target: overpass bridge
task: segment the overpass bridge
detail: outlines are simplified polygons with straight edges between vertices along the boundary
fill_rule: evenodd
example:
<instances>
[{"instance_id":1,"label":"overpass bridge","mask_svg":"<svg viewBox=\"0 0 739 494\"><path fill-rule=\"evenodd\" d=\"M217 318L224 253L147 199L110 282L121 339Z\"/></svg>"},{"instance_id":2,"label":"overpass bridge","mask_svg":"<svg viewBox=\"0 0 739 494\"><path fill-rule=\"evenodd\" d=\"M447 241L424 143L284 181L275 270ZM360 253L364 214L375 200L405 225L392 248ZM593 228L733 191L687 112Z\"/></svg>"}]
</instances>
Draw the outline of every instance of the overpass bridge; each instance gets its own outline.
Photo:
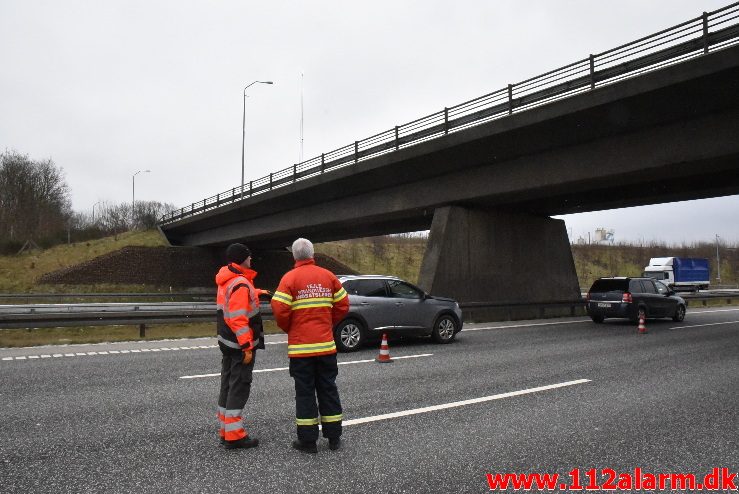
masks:
<instances>
[{"instance_id":1,"label":"overpass bridge","mask_svg":"<svg viewBox=\"0 0 739 494\"><path fill-rule=\"evenodd\" d=\"M321 241L430 229L429 244L423 262L419 284L428 290L467 301L567 299L580 294L564 223L552 215L738 194L739 190L739 2L663 31L383 132L175 211L161 220L160 229L172 245L219 247L240 240L256 250L282 249L299 236Z\"/></svg>"}]
</instances>

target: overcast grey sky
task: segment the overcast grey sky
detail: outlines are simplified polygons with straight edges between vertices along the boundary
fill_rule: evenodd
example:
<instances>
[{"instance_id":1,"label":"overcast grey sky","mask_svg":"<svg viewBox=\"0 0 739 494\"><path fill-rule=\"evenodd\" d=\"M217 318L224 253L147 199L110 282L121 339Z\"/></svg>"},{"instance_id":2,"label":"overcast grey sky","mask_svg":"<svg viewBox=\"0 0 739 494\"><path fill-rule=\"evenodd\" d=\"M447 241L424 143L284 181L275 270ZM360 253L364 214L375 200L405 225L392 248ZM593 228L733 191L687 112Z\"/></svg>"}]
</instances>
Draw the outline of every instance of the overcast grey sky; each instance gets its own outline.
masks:
<instances>
[{"instance_id":1,"label":"overcast grey sky","mask_svg":"<svg viewBox=\"0 0 739 494\"><path fill-rule=\"evenodd\" d=\"M182 206L241 184L242 88L254 80L273 80L275 84L250 87L246 110L246 181L297 163L300 154L301 72L304 116L303 155L306 159L519 81L652 33L728 4L730 0L490 0L486 1L376 0L371 2L323 1L75 1L0 0L0 149L13 149L36 159L51 158L66 171L75 210L88 212L97 201L131 201L131 175L143 168L152 172L136 176L136 200L156 200ZM599 227L615 228L616 240L681 242L713 239L716 233L728 241L738 242L739 195L734 197L567 216L568 228L576 239Z\"/></svg>"}]
</instances>

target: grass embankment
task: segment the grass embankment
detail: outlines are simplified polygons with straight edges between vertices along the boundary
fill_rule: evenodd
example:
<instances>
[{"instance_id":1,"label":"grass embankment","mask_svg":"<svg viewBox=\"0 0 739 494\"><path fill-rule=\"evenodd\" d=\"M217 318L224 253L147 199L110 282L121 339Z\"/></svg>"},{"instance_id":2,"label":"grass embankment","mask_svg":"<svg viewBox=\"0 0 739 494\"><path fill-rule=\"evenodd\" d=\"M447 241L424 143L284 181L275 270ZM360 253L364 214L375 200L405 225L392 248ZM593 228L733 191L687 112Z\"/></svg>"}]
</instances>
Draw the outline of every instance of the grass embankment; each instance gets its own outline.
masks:
<instances>
[{"instance_id":1,"label":"grass embankment","mask_svg":"<svg viewBox=\"0 0 739 494\"><path fill-rule=\"evenodd\" d=\"M613 245L572 245L572 251L581 291L587 291L594 281L600 277L615 276L640 276L645 266L649 264L650 258L671 256L682 257L707 258L709 262L709 271L713 288L717 278L716 245L704 243L701 244L677 246L617 244ZM736 269L739 264L739 253L736 245L729 245L720 247L721 286L736 286L739 281L739 274Z\"/></svg>"},{"instance_id":2,"label":"grass embankment","mask_svg":"<svg viewBox=\"0 0 739 494\"><path fill-rule=\"evenodd\" d=\"M42 251L33 251L19 255L0 256L0 293L31 293L35 292L54 293L76 292L81 293L120 292L124 293L152 291L151 287L140 285L123 286L119 285L79 285L71 286L52 284L37 284L36 280L43 274L76 265L127 246L162 246L167 245L157 230L150 230L142 232L128 232L114 236L83 242L59 245Z\"/></svg>"},{"instance_id":3,"label":"grass embankment","mask_svg":"<svg viewBox=\"0 0 739 494\"><path fill-rule=\"evenodd\" d=\"M378 237L324 243L315 245L316 251L332 257L361 273L366 274L394 275L407 280L413 283L417 283L423 256L425 252L427 237L409 236L404 236Z\"/></svg>"}]
</instances>

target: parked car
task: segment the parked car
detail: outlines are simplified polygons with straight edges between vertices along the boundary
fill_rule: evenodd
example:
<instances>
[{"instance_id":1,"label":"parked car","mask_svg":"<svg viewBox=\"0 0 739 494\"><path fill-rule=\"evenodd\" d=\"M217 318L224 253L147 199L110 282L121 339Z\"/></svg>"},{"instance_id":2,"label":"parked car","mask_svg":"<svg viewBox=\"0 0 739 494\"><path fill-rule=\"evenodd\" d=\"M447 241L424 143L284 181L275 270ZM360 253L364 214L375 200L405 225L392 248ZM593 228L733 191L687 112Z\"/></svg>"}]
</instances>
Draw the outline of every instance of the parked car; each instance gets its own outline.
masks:
<instances>
[{"instance_id":1,"label":"parked car","mask_svg":"<svg viewBox=\"0 0 739 494\"><path fill-rule=\"evenodd\" d=\"M349 296L350 308L348 314L334 327L334 334L337 347L340 351L353 351L359 349L364 343L380 339L383 333L396 336L417 335L430 335L433 340L439 343L449 343L462 328L462 313L458 303L451 299L429 295L419 288L397 277L370 275L343 275L338 277Z\"/></svg>"},{"instance_id":2,"label":"parked car","mask_svg":"<svg viewBox=\"0 0 739 494\"><path fill-rule=\"evenodd\" d=\"M645 318L661 318L670 317L675 321L683 321L686 311L686 304L684 299L678 296L664 284L651 278L613 277L609 278L601 278L595 281L587 294L587 313L595 323L602 323L605 318L626 318L637 322L640 312L644 313Z\"/></svg>"}]
</instances>

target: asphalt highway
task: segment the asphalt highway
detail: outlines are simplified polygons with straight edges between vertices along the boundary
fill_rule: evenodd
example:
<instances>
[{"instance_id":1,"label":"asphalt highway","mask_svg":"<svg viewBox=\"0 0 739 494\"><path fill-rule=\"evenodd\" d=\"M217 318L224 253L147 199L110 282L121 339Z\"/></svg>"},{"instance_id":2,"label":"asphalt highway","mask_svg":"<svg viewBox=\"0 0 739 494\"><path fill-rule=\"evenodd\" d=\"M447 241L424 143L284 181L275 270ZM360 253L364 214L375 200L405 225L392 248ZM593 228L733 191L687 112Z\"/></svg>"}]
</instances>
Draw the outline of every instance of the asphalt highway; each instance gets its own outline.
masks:
<instances>
[{"instance_id":1,"label":"asphalt highway","mask_svg":"<svg viewBox=\"0 0 739 494\"><path fill-rule=\"evenodd\" d=\"M612 469L617 472L692 473L702 476L718 466L739 473L739 308L726 307L689 311L685 321L649 320L644 336L630 322L613 320L597 326L585 317L466 325L452 345L435 345L425 338L390 342L393 364L377 364L377 347L340 355L339 385L346 419L343 449L334 453L321 439L318 455L304 455L289 447L294 435L294 393L283 336L270 336L266 351L258 353L252 395L246 408L246 428L262 442L255 450L224 450L218 445L216 411L220 355L213 339L0 349L0 492L168 492L349 493L372 492L490 492L486 473L558 473L564 476L574 469Z\"/></svg>"}]
</instances>

